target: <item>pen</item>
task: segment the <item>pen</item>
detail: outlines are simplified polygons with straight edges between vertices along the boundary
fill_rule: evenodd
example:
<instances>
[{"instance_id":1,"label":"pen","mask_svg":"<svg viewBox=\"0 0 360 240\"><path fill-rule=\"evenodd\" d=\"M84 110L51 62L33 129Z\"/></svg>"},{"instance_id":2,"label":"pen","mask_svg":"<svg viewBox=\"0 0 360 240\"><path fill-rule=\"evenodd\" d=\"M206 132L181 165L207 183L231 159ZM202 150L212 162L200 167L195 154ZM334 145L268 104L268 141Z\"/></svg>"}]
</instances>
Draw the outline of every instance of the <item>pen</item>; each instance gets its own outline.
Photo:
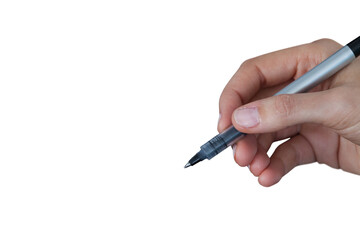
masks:
<instances>
[{"instance_id":1,"label":"pen","mask_svg":"<svg viewBox=\"0 0 360 240\"><path fill-rule=\"evenodd\" d=\"M316 86L336 73L352 62L360 53L360 36L359 36L319 64L275 94L274 96L282 94L291 94L305 92ZM245 136L246 134L236 130L234 126L231 126L207 142L200 147L200 151L193 156L185 166L185 168L192 166L205 159L209 160Z\"/></svg>"}]
</instances>

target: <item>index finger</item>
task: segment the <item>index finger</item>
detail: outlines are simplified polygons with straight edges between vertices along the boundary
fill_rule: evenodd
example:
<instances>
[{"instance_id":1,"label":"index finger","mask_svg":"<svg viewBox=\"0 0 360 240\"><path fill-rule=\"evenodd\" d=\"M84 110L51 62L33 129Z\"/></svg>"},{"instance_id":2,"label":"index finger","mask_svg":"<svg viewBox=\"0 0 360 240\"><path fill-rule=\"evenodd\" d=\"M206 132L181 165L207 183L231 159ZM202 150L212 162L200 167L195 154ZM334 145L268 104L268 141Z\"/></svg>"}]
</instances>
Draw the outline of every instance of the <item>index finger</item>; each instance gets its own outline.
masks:
<instances>
[{"instance_id":1,"label":"index finger","mask_svg":"<svg viewBox=\"0 0 360 240\"><path fill-rule=\"evenodd\" d=\"M319 63L329 55L334 48L340 48L340 45L330 40L321 40L309 44L305 44L259 56L248 60L243 63L225 87L221 95L219 103L220 118L218 125L218 131L221 132L231 125L231 116L234 110L240 106L248 102L260 89L274 86L297 78Z\"/></svg>"}]
</instances>

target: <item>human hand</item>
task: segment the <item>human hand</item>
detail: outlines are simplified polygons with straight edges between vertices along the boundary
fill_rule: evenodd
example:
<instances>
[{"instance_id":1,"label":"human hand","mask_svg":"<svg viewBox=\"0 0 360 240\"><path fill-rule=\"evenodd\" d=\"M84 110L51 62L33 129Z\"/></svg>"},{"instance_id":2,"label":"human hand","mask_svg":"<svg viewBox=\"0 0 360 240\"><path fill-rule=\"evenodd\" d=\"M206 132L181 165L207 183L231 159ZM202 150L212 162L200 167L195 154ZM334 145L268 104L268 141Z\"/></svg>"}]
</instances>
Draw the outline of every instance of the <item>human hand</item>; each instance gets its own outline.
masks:
<instances>
[{"instance_id":1,"label":"human hand","mask_svg":"<svg viewBox=\"0 0 360 240\"><path fill-rule=\"evenodd\" d=\"M258 178L259 183L264 186L270 186L277 183L286 174L296 166L314 162L324 163L334 168L339 168L351 173L360 174L360 60L356 59L345 68L307 93L273 96L277 92L292 81L298 78L342 47L337 43L328 39L323 39L311 43L267 54L245 61L227 84L222 93L219 104L220 114L218 129L220 133L232 124L239 131L250 134L233 146L235 161L241 166L249 166L250 171ZM278 146L273 155L269 158L267 152L273 142L287 138L291 138Z\"/></svg>"}]
</instances>

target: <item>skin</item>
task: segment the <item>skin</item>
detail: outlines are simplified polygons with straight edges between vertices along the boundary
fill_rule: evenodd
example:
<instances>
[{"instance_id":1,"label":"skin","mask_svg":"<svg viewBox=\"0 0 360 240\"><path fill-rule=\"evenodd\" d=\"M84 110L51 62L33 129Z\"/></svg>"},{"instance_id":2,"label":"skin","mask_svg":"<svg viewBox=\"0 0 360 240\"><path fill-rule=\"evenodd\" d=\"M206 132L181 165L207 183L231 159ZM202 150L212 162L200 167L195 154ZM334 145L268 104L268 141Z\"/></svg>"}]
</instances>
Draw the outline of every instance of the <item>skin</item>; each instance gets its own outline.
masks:
<instances>
[{"instance_id":1,"label":"skin","mask_svg":"<svg viewBox=\"0 0 360 240\"><path fill-rule=\"evenodd\" d=\"M322 39L314 42L274 52L250 59L244 62L225 87L221 95L219 104L220 112L218 131L221 132L233 124L237 130L250 134L234 146L234 159L239 166L249 166L250 171L257 177L260 184L267 187L276 184L286 174L296 166L315 162L327 164L328 166L360 175L360 58L358 58L345 68L335 75L307 93L271 96L292 81L298 78L343 46L330 39ZM257 110L259 123L250 127L242 126L236 122L236 113L243 108ZM270 158L266 153L274 141L290 138L278 147Z\"/></svg>"}]
</instances>

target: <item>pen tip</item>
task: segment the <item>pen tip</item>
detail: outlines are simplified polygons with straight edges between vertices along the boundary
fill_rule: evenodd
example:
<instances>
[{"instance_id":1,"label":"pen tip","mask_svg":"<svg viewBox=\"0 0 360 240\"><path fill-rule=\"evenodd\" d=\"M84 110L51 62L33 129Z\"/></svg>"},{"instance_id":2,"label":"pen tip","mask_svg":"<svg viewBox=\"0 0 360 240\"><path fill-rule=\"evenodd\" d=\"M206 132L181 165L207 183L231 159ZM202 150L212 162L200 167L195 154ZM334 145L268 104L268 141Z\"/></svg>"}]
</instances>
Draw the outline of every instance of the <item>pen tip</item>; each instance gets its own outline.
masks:
<instances>
[{"instance_id":1,"label":"pen tip","mask_svg":"<svg viewBox=\"0 0 360 240\"><path fill-rule=\"evenodd\" d=\"M205 157L202 151L202 150L200 151L191 158L185 166L184 168L187 168L196 164L201 161L205 159Z\"/></svg>"}]
</instances>

